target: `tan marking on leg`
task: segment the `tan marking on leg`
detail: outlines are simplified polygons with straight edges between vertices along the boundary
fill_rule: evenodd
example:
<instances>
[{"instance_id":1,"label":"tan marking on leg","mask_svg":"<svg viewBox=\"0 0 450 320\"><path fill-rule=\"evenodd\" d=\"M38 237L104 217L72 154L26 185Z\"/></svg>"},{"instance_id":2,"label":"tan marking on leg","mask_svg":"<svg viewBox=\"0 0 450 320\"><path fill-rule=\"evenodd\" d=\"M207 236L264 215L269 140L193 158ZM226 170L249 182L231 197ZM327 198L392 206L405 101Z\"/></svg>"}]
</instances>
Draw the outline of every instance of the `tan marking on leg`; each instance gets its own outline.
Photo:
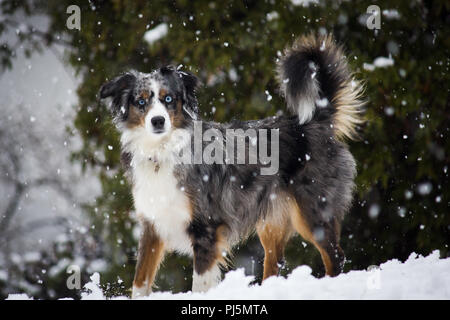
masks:
<instances>
[{"instance_id":1,"label":"tan marking on leg","mask_svg":"<svg viewBox=\"0 0 450 320\"><path fill-rule=\"evenodd\" d=\"M278 264L282 259L284 255L284 249L289 237L288 225L265 224L264 226L257 229L257 233L264 249L265 256L264 257L264 265L263 280L264 280L271 276L278 274L279 270Z\"/></svg>"},{"instance_id":2,"label":"tan marking on leg","mask_svg":"<svg viewBox=\"0 0 450 320\"><path fill-rule=\"evenodd\" d=\"M141 289L144 287L146 294L150 294L151 289L157 270L164 255L164 247L163 243L155 231L153 226L149 222L144 222L143 227L144 229L140 239L139 247L139 251L135 275L133 283L134 287Z\"/></svg>"},{"instance_id":3,"label":"tan marking on leg","mask_svg":"<svg viewBox=\"0 0 450 320\"><path fill-rule=\"evenodd\" d=\"M216 255L217 263L218 263L223 266L227 266L226 255L230 250L228 249L230 249L227 237L228 235L228 230L226 226L222 225L217 228L216 233Z\"/></svg>"},{"instance_id":4,"label":"tan marking on leg","mask_svg":"<svg viewBox=\"0 0 450 320\"><path fill-rule=\"evenodd\" d=\"M313 231L304 217L300 209L296 203L292 208L291 212L291 218L292 224L297 232L307 241L311 243L316 247L320 254L324 265L325 266L326 274L330 276L334 276L334 270L332 261L329 254L323 246L319 244L314 237Z\"/></svg>"},{"instance_id":5,"label":"tan marking on leg","mask_svg":"<svg viewBox=\"0 0 450 320\"><path fill-rule=\"evenodd\" d=\"M277 195L276 199L278 199L273 205L268 214L269 220L259 222L256 228L258 235L265 252L264 265L263 280L274 275L278 275L279 269L278 264L283 259L285 246L293 233L289 214L292 210L293 200L289 195L282 193Z\"/></svg>"},{"instance_id":6,"label":"tan marking on leg","mask_svg":"<svg viewBox=\"0 0 450 320\"><path fill-rule=\"evenodd\" d=\"M319 251L326 271L326 275L333 276L334 274L333 268L333 264L331 260L329 255L326 250L319 246L320 245L315 244L316 247Z\"/></svg>"}]
</instances>

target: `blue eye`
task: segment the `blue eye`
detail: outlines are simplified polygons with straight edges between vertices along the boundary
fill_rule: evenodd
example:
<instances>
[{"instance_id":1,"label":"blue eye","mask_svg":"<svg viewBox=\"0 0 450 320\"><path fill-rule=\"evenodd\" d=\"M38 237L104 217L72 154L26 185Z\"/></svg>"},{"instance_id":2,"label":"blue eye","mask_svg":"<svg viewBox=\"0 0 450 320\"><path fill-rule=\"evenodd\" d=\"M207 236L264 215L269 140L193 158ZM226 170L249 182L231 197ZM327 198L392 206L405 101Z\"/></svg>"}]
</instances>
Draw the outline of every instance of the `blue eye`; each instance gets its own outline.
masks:
<instances>
[{"instance_id":1,"label":"blue eye","mask_svg":"<svg viewBox=\"0 0 450 320\"><path fill-rule=\"evenodd\" d=\"M138 104L142 106L146 104L144 103L146 103L144 99L139 99L138 102Z\"/></svg>"},{"instance_id":2,"label":"blue eye","mask_svg":"<svg viewBox=\"0 0 450 320\"><path fill-rule=\"evenodd\" d=\"M171 96L167 95L165 98L165 102L167 103L171 103L172 101L173 100Z\"/></svg>"}]
</instances>

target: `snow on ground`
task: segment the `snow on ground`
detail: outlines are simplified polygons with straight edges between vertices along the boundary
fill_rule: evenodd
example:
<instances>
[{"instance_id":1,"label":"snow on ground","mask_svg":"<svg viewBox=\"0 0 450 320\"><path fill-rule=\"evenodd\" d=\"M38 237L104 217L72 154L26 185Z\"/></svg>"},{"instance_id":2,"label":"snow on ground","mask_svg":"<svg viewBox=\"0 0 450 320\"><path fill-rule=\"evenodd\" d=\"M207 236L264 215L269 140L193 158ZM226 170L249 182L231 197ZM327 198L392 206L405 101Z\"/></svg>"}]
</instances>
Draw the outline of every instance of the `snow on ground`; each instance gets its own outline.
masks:
<instances>
[{"instance_id":1,"label":"snow on ground","mask_svg":"<svg viewBox=\"0 0 450 320\"><path fill-rule=\"evenodd\" d=\"M175 294L168 292L156 292L142 299L212 299L237 300L242 299L259 300L282 299L409 299L450 299L450 258L439 259L439 252L435 251L425 258L414 253L403 263L394 259L368 270L358 271L351 271L333 278L327 277L319 279L311 275L311 268L307 266L298 266L287 278L279 277L268 278L262 285L249 285L253 278L245 275L243 269L229 272L218 286L205 293L194 293L190 292ZM82 299L106 299L98 287L99 277L97 272L91 277L92 281L84 286L90 293L83 293ZM9 295L8 299L29 299L27 295ZM117 297L113 299L128 299L125 297Z\"/></svg>"}]
</instances>

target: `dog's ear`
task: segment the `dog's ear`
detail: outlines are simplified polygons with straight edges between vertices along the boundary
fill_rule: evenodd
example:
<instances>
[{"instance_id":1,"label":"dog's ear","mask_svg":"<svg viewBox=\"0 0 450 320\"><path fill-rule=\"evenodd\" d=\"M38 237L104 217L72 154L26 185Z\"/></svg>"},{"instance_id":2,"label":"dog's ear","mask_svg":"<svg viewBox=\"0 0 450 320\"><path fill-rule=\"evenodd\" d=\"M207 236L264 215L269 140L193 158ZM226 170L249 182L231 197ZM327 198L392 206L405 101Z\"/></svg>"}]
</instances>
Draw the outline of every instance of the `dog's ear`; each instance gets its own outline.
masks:
<instances>
[{"instance_id":1,"label":"dog's ear","mask_svg":"<svg viewBox=\"0 0 450 320\"><path fill-rule=\"evenodd\" d=\"M134 85L136 80L136 76L131 73L126 73L126 74L119 76L101 86L99 95L101 99L109 97L114 97L117 95L121 95L122 91L131 89Z\"/></svg>"},{"instance_id":2,"label":"dog's ear","mask_svg":"<svg viewBox=\"0 0 450 320\"><path fill-rule=\"evenodd\" d=\"M111 97L112 99L112 104L113 112L117 113L121 110L122 117L125 119L128 113L128 104L132 89L134 88L136 81L136 76L131 72L129 72L117 77L110 81L102 85L99 92L99 98L103 99Z\"/></svg>"},{"instance_id":3,"label":"dog's ear","mask_svg":"<svg viewBox=\"0 0 450 320\"><path fill-rule=\"evenodd\" d=\"M200 83L198 78L193 74L189 72L183 71L179 71L183 84L185 88L186 96L186 108L189 110L185 110L191 117L195 119L199 111L198 107L198 103L196 95L196 90L199 86Z\"/></svg>"},{"instance_id":4,"label":"dog's ear","mask_svg":"<svg viewBox=\"0 0 450 320\"><path fill-rule=\"evenodd\" d=\"M177 71L175 67L176 66L171 65L167 65L160 68L160 70L161 74L164 75L172 74Z\"/></svg>"}]
</instances>

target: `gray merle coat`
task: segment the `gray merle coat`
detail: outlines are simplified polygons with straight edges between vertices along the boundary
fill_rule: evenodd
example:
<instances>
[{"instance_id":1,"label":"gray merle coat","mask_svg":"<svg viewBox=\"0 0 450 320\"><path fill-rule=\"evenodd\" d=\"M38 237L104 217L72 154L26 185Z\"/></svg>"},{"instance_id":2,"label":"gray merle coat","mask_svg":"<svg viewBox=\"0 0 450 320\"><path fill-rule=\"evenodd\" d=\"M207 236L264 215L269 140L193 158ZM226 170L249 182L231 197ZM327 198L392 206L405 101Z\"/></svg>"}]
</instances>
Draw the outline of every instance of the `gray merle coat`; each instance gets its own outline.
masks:
<instances>
[{"instance_id":1,"label":"gray merle coat","mask_svg":"<svg viewBox=\"0 0 450 320\"><path fill-rule=\"evenodd\" d=\"M351 204L356 171L354 160L343 139L355 137L357 125L361 123L362 87L353 77L340 47L335 45L331 37L317 37L309 36L298 39L279 61L277 70L281 91L285 97L291 114L252 121L236 121L229 123L202 122L203 131L212 128L226 136L226 129L276 129L278 133L279 158L277 173L270 175L259 174L265 163L207 163L179 162L180 154L194 148L194 133L195 121L200 120L195 90L198 82L193 74L167 66L148 74L130 71L103 85L100 91L100 98L110 98L115 121L121 133L122 158L131 182L136 213L142 225L142 231L133 289L133 298L149 294L158 267L166 252L174 250L192 256L194 263L193 290L203 292L221 280L220 268L230 248L255 230L265 250L264 279L278 273L278 267L287 241L297 232L319 250L328 275L337 275L342 269L345 257L339 244L341 223ZM250 139L244 137L246 151L250 150ZM205 147L209 143L203 140L199 143ZM218 144L226 143L226 138Z\"/></svg>"}]
</instances>

